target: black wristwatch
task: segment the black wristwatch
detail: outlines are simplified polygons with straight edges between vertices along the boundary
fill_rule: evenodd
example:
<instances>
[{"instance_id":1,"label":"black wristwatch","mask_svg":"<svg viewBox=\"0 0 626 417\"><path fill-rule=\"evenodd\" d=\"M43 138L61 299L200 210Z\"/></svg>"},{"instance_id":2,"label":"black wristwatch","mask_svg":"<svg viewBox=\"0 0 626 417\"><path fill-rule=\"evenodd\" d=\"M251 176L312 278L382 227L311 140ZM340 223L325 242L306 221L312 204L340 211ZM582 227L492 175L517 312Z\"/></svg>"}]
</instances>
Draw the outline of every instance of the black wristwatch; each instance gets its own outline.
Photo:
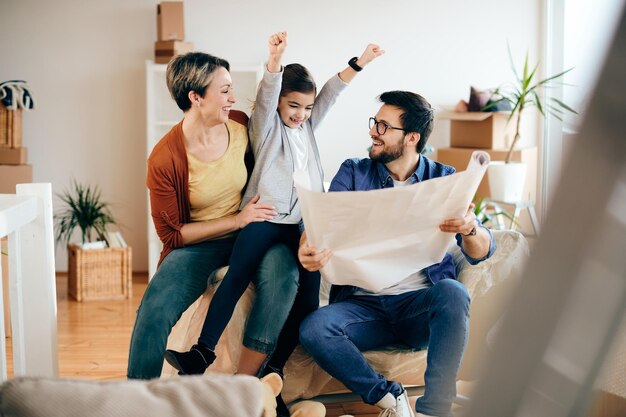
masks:
<instances>
[{"instance_id":1,"label":"black wristwatch","mask_svg":"<svg viewBox=\"0 0 626 417\"><path fill-rule=\"evenodd\" d=\"M358 59L359 58L355 56L348 61L348 65L353 69L358 72L362 71L364 69L356 63Z\"/></svg>"},{"instance_id":2,"label":"black wristwatch","mask_svg":"<svg viewBox=\"0 0 626 417\"><path fill-rule=\"evenodd\" d=\"M477 234L477 228L476 223L469 233L465 234L462 234L462 236L473 236Z\"/></svg>"}]
</instances>

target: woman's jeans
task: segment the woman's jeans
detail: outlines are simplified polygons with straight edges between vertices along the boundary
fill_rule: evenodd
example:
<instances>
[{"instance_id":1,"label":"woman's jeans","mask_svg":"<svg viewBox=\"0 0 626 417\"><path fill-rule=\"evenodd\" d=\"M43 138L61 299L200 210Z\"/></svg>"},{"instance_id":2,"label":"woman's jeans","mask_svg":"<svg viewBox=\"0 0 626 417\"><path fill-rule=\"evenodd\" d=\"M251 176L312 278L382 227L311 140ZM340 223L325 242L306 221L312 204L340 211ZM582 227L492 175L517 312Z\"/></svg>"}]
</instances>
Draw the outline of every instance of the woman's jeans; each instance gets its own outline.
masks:
<instances>
[{"instance_id":1,"label":"woman's jeans","mask_svg":"<svg viewBox=\"0 0 626 417\"><path fill-rule=\"evenodd\" d=\"M249 224L239 232L229 263L229 269L217 290L212 300L198 341L213 350L231 317L237 302L243 294L259 265L269 248L278 243L284 243L292 252L292 259L296 260L300 237L299 224L277 224L269 222L256 222ZM278 344L277 350L273 355L273 365L277 361L286 361L297 345L300 324L307 315L318 308L319 298L320 276L319 272L309 272L299 265L299 287L295 302L278 297L272 302L285 305L288 309L293 305ZM268 320L273 320L271 316L266 316ZM272 351L262 350L265 354Z\"/></svg>"},{"instance_id":2,"label":"woman's jeans","mask_svg":"<svg viewBox=\"0 0 626 417\"><path fill-rule=\"evenodd\" d=\"M372 369L361 352L399 343L418 349L428 348L424 396L417 399L416 410L427 415L449 416L452 402L456 395L456 376L468 338L469 298L466 288L456 280L444 279L428 288L394 296L353 296L345 300L328 305L309 315L302 324L300 331L300 340L306 350L324 370L343 383L352 391L360 395L366 403L374 404L389 392L397 397L403 390L398 383L390 381Z\"/></svg>"},{"instance_id":3,"label":"woman's jeans","mask_svg":"<svg viewBox=\"0 0 626 417\"><path fill-rule=\"evenodd\" d=\"M127 377L135 379L147 379L159 377L161 373L167 340L172 328L185 310L203 294L207 287L207 280L213 271L227 264L233 248L235 237L228 237L204 242L173 250L162 262L147 288L138 311L131 339ZM256 289L256 297L246 325L243 344L251 349L267 353L273 350L296 294L298 282L298 270L291 251L285 245L277 245L269 250L253 279Z\"/></svg>"}]
</instances>

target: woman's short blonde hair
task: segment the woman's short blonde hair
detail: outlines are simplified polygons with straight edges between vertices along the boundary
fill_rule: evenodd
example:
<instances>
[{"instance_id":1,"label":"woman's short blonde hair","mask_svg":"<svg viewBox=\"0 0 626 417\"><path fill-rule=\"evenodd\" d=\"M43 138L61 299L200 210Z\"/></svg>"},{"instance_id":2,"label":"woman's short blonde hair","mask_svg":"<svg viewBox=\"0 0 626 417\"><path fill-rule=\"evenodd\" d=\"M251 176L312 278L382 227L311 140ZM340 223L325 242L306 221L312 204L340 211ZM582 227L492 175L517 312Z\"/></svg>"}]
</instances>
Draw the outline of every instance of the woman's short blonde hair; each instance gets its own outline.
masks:
<instances>
[{"instance_id":1,"label":"woman's short blonde hair","mask_svg":"<svg viewBox=\"0 0 626 417\"><path fill-rule=\"evenodd\" d=\"M220 67L230 70L228 61L205 53L197 52L192 52L177 56L170 61L167 67L166 73L167 85L172 97L176 102L179 108L185 112L191 108L191 102L189 99L189 92L194 91L202 97L204 97L206 89L209 85L213 77L213 73Z\"/></svg>"}]
</instances>

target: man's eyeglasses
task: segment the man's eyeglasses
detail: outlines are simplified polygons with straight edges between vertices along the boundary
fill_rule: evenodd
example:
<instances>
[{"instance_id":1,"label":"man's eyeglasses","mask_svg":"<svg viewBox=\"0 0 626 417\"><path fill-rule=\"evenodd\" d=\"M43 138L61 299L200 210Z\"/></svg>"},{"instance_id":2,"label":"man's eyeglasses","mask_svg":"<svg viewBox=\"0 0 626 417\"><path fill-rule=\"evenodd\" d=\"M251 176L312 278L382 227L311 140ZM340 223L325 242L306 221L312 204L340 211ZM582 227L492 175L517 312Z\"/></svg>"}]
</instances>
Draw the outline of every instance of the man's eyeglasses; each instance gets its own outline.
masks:
<instances>
[{"instance_id":1,"label":"man's eyeglasses","mask_svg":"<svg viewBox=\"0 0 626 417\"><path fill-rule=\"evenodd\" d=\"M391 129L400 130L406 132L406 130L402 128L394 127L389 125L384 122L376 120L376 118L374 117L370 117L369 120L369 127L371 130L374 125L376 126L376 131L379 135L383 135L386 133L387 129Z\"/></svg>"}]
</instances>

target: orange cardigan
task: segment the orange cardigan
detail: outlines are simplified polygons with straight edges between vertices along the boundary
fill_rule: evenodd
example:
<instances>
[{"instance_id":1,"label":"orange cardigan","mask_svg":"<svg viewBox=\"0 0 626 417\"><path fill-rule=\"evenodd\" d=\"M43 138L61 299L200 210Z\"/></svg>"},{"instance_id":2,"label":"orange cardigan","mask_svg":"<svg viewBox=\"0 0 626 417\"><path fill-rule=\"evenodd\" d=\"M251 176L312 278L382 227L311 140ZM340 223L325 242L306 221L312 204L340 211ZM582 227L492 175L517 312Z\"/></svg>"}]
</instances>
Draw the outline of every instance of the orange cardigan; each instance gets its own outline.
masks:
<instances>
[{"instance_id":1,"label":"orange cardigan","mask_svg":"<svg viewBox=\"0 0 626 417\"><path fill-rule=\"evenodd\" d=\"M180 230L184 224L190 223L190 208L188 179L189 175L188 166L181 121L170 130L155 146L148 159L148 168L146 184L150 191L151 215L158 235L163 244L163 248L158 264L160 265L163 260L174 248L184 247ZM231 110L229 117L232 120L245 126L247 131L248 117L244 112ZM252 152L247 151L245 159L248 176L252 172L253 158Z\"/></svg>"}]
</instances>

